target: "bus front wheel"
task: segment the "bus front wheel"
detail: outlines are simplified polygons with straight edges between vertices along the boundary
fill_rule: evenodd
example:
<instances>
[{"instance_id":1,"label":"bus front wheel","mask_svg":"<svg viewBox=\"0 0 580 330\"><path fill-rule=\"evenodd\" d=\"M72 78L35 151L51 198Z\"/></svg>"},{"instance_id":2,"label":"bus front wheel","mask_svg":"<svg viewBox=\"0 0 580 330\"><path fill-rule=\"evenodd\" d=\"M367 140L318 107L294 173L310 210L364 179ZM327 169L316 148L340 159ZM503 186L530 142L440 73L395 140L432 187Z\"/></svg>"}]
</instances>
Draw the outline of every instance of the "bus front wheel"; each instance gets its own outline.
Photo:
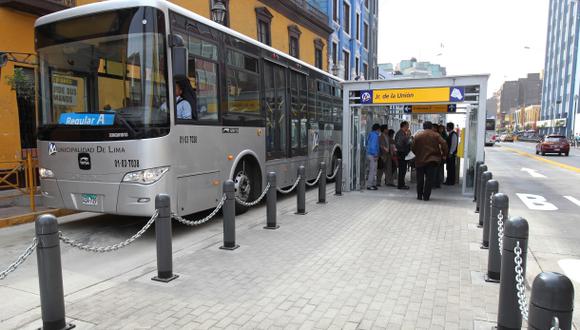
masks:
<instances>
[{"instance_id":1,"label":"bus front wheel","mask_svg":"<svg viewBox=\"0 0 580 330\"><path fill-rule=\"evenodd\" d=\"M232 179L234 183L236 199L248 203L256 200L261 195L261 183L259 170L256 162L249 159L243 159L236 167L233 178ZM248 207L243 205L236 201L236 214L240 214L245 213L248 209Z\"/></svg>"}]
</instances>

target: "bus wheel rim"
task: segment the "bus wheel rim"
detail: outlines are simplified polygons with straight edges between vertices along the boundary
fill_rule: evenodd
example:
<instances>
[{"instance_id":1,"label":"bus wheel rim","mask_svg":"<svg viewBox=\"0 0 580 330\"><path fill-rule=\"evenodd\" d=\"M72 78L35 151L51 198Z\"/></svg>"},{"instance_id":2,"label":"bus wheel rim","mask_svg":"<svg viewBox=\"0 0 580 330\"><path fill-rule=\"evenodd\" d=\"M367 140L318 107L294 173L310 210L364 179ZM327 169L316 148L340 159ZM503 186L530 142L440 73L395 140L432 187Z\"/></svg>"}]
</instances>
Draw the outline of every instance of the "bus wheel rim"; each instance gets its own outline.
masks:
<instances>
[{"instance_id":1,"label":"bus wheel rim","mask_svg":"<svg viewBox=\"0 0 580 330\"><path fill-rule=\"evenodd\" d=\"M250 180L248 176L243 172L240 172L236 174L234 181L235 187L235 191L238 198L246 202L249 198L251 189Z\"/></svg>"}]
</instances>

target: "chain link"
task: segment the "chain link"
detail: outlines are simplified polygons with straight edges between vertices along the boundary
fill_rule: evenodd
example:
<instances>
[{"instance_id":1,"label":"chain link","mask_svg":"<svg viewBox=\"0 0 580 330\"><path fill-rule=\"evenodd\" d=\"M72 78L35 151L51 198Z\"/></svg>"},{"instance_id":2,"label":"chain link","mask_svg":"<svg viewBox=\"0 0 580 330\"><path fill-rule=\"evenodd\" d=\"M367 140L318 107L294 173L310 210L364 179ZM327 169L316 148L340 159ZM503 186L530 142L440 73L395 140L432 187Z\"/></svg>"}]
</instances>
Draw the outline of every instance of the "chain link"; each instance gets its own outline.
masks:
<instances>
[{"instance_id":1,"label":"chain link","mask_svg":"<svg viewBox=\"0 0 580 330\"><path fill-rule=\"evenodd\" d=\"M17 259L4 270L0 273L0 280L4 280L9 274L13 272L30 256L37 246L37 239L38 238L34 237L31 244L30 244L24 252L24 253L20 255Z\"/></svg>"},{"instance_id":2,"label":"chain link","mask_svg":"<svg viewBox=\"0 0 580 330\"><path fill-rule=\"evenodd\" d=\"M133 243L137 239L141 237L150 227L154 223L157 218L159 213L157 209L155 212L146 224L134 235L128 239L122 242L113 245L101 247L91 246L74 240L68 237L63 233L59 231L59 239L64 243L72 247L89 252L102 253L115 251L125 247Z\"/></svg>"},{"instance_id":3,"label":"chain link","mask_svg":"<svg viewBox=\"0 0 580 330\"><path fill-rule=\"evenodd\" d=\"M338 172L339 168L339 166L337 165L332 175L332 176L329 177L328 175L327 178L329 180L333 180L336 176Z\"/></svg>"},{"instance_id":4,"label":"chain link","mask_svg":"<svg viewBox=\"0 0 580 330\"><path fill-rule=\"evenodd\" d=\"M311 183L310 184L307 180L306 182L306 186L307 185L311 187L315 186L319 181L321 177L322 171L323 170L319 170L318 176L317 177L315 181Z\"/></svg>"},{"instance_id":5,"label":"chain link","mask_svg":"<svg viewBox=\"0 0 580 330\"><path fill-rule=\"evenodd\" d=\"M222 198L216 207L209 215L202 219L198 220L188 220L179 216L175 214L171 214L172 220L173 219L185 225L190 226L197 226L205 223L212 219L218 212L222 207L225 202L226 198L226 194L222 194Z\"/></svg>"},{"instance_id":6,"label":"chain link","mask_svg":"<svg viewBox=\"0 0 580 330\"><path fill-rule=\"evenodd\" d=\"M525 286L524 281L523 270L522 266L523 260L521 256L522 254L522 250L520 246L520 242L518 240L514 249L515 259L514 257L516 277L515 275L517 293L519 308L522 316L527 322L528 318L528 304L526 300Z\"/></svg>"},{"instance_id":7,"label":"chain link","mask_svg":"<svg viewBox=\"0 0 580 330\"><path fill-rule=\"evenodd\" d=\"M498 222L497 220L498 230L498 240L499 252L501 256L503 253L503 243L504 229L504 225L503 218L504 220L503 212L501 208L497 216Z\"/></svg>"},{"instance_id":8,"label":"chain link","mask_svg":"<svg viewBox=\"0 0 580 330\"><path fill-rule=\"evenodd\" d=\"M284 190L280 188L277 188L277 191L283 194L288 194L294 190L298 184L301 178L301 176L299 175L296 180L295 182L289 190Z\"/></svg>"},{"instance_id":9,"label":"chain link","mask_svg":"<svg viewBox=\"0 0 580 330\"><path fill-rule=\"evenodd\" d=\"M266 195L271 186L271 185L269 182L266 187L260 196L255 201L251 202L247 202L243 201L236 196L236 202L243 206L248 207L252 207L258 204Z\"/></svg>"}]
</instances>

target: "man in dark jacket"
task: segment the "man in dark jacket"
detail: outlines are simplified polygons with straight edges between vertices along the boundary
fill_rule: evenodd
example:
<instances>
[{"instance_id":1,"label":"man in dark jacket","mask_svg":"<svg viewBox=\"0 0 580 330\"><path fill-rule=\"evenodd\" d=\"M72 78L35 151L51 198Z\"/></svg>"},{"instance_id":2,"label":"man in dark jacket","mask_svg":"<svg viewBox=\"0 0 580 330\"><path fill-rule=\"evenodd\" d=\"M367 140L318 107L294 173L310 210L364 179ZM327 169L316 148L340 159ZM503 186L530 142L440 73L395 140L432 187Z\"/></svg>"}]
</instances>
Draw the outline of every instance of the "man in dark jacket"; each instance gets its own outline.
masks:
<instances>
[{"instance_id":1,"label":"man in dark jacket","mask_svg":"<svg viewBox=\"0 0 580 330\"><path fill-rule=\"evenodd\" d=\"M406 120L400 123L400 130L396 133L395 138L395 144L397 149L398 167L398 189L409 189L409 186L405 185L405 177L407 169L407 162L405 158L411 150L411 133L409 128L409 124Z\"/></svg>"},{"instance_id":2,"label":"man in dark jacket","mask_svg":"<svg viewBox=\"0 0 580 330\"><path fill-rule=\"evenodd\" d=\"M433 131L433 126L430 121L426 121L423 125L424 130L416 134L412 149L415 154L415 165L417 177L417 199L427 201L430 199L432 185L436 179L437 172L440 162L447 156L448 150L446 141L441 136L438 132Z\"/></svg>"},{"instance_id":3,"label":"man in dark jacket","mask_svg":"<svg viewBox=\"0 0 580 330\"><path fill-rule=\"evenodd\" d=\"M454 123L450 122L446 126L448 133L447 144L449 152L449 155L446 162L447 170L447 178L444 184L449 185L455 185L456 171L456 158L458 147L458 138L457 134L454 130Z\"/></svg>"}]
</instances>

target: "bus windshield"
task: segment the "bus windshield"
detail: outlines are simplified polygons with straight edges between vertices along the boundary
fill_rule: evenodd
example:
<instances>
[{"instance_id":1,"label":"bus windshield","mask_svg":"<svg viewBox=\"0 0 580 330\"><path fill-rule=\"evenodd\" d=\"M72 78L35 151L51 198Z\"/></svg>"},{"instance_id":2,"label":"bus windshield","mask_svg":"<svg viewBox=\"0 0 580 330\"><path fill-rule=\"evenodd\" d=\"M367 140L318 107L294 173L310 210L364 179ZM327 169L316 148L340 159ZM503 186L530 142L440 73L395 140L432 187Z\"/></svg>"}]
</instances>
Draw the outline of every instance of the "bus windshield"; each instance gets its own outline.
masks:
<instances>
[{"instance_id":1,"label":"bus windshield","mask_svg":"<svg viewBox=\"0 0 580 330\"><path fill-rule=\"evenodd\" d=\"M83 140L136 139L166 135L169 130L169 113L167 109L167 82L163 14L152 8L133 8L70 19L37 27L37 41L41 78L41 105L39 139L76 141Z\"/></svg>"},{"instance_id":2,"label":"bus windshield","mask_svg":"<svg viewBox=\"0 0 580 330\"><path fill-rule=\"evenodd\" d=\"M495 129L495 119L486 119L486 131L494 131Z\"/></svg>"}]
</instances>

